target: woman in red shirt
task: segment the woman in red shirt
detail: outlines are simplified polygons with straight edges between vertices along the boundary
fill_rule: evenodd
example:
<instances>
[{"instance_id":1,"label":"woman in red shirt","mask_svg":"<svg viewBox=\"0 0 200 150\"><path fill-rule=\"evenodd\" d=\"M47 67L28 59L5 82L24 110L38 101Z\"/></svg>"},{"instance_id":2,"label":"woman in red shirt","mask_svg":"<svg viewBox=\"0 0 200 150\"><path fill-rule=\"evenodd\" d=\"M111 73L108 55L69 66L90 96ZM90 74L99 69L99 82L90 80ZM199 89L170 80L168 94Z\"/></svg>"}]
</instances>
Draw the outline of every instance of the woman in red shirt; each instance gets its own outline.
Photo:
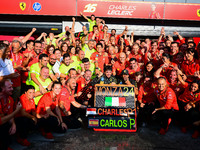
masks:
<instances>
[{"instance_id":1,"label":"woman in red shirt","mask_svg":"<svg viewBox=\"0 0 200 150\"><path fill-rule=\"evenodd\" d=\"M199 78L199 70L198 55L195 49L191 48L187 49L186 52L185 56L186 60L183 61L181 68L183 72L184 73L185 73L187 77L187 81L190 82L192 82L195 78Z\"/></svg>"},{"instance_id":2,"label":"woman in red shirt","mask_svg":"<svg viewBox=\"0 0 200 150\"><path fill-rule=\"evenodd\" d=\"M36 111L34 99L33 99L35 95L35 88L31 85L27 85L27 87L25 93L26 94L21 95L20 99L21 105L22 103L22 108L20 113L15 120L17 129L17 142L24 146L29 146L30 144L30 143L27 139L28 132L31 128L32 129L36 128L37 120L36 115Z\"/></svg>"},{"instance_id":3,"label":"woman in red shirt","mask_svg":"<svg viewBox=\"0 0 200 150\"><path fill-rule=\"evenodd\" d=\"M178 102L180 110L178 114L178 118L181 124L182 128L182 132L186 132L186 127L190 125L194 122L198 120L199 120L199 111L200 93L200 88L199 81L193 81L190 85L186 82L183 82L185 89L184 93L183 94L179 96L178 100L179 100Z\"/></svg>"},{"instance_id":4,"label":"woman in red shirt","mask_svg":"<svg viewBox=\"0 0 200 150\"><path fill-rule=\"evenodd\" d=\"M139 126L143 124L145 124L146 121L149 121L146 119L151 118L153 110L155 109L156 95L155 96L154 91L156 86L153 82L152 78L150 76L146 76L144 79L144 84L143 84L139 87L139 91L138 96L139 107L138 122Z\"/></svg>"}]
</instances>

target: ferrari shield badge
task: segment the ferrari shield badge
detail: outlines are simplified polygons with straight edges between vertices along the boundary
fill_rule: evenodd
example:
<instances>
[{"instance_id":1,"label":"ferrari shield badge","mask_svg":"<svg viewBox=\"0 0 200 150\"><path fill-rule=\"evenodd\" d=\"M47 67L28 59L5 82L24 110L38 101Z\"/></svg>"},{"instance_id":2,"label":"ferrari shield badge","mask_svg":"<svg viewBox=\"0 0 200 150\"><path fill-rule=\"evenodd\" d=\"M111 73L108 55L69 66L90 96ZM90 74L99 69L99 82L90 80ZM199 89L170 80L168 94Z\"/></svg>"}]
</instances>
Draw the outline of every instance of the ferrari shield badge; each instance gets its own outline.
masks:
<instances>
[{"instance_id":1,"label":"ferrari shield badge","mask_svg":"<svg viewBox=\"0 0 200 150\"><path fill-rule=\"evenodd\" d=\"M19 5L21 10L24 11L26 8L26 3L24 2L20 2L20 4Z\"/></svg>"}]
</instances>

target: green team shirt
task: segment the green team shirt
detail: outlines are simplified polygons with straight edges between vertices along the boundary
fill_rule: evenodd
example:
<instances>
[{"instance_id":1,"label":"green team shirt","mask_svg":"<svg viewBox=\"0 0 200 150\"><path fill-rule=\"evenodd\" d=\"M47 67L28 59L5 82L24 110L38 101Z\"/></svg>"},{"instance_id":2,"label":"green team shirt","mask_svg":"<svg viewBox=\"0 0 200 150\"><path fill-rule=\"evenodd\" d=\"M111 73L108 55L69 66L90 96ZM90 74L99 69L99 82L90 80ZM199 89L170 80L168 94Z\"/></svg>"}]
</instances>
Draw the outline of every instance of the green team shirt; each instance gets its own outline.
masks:
<instances>
[{"instance_id":1,"label":"green team shirt","mask_svg":"<svg viewBox=\"0 0 200 150\"><path fill-rule=\"evenodd\" d=\"M68 71L72 68L76 69L77 71L77 69L76 65L72 64L71 64L68 66L67 67L64 63L62 64L61 65L59 69L60 73L62 73L66 75L68 75Z\"/></svg>"},{"instance_id":2,"label":"green team shirt","mask_svg":"<svg viewBox=\"0 0 200 150\"><path fill-rule=\"evenodd\" d=\"M40 82L44 89L46 89L52 81L50 80L52 79L48 78L43 82L40 77L36 77L39 82ZM34 86L35 88L35 92L40 91L40 89L38 85L34 82L31 80L30 85ZM34 98L35 105L38 105L38 103L40 99L43 95L41 95Z\"/></svg>"},{"instance_id":3,"label":"green team shirt","mask_svg":"<svg viewBox=\"0 0 200 150\"><path fill-rule=\"evenodd\" d=\"M89 59L90 61L90 58L92 54L93 53L97 51L93 48L94 49L90 50L87 44L85 44L82 49L85 53L85 57Z\"/></svg>"},{"instance_id":4,"label":"green team shirt","mask_svg":"<svg viewBox=\"0 0 200 150\"><path fill-rule=\"evenodd\" d=\"M67 32L63 32L57 35L60 37L61 37L65 35L66 33ZM63 40L67 39L66 38L66 37L62 39Z\"/></svg>"},{"instance_id":5,"label":"green team shirt","mask_svg":"<svg viewBox=\"0 0 200 150\"><path fill-rule=\"evenodd\" d=\"M54 37L51 43L52 43L52 45L56 46L56 39ZM47 40L47 44L48 46L50 42L50 38L45 39Z\"/></svg>"},{"instance_id":6,"label":"green team shirt","mask_svg":"<svg viewBox=\"0 0 200 150\"><path fill-rule=\"evenodd\" d=\"M93 21L90 19L88 19L89 24L90 22L89 28L89 32L93 31L93 26L96 25L96 21L95 20Z\"/></svg>"},{"instance_id":7,"label":"green team shirt","mask_svg":"<svg viewBox=\"0 0 200 150\"><path fill-rule=\"evenodd\" d=\"M72 66L76 66L76 69L78 69L80 65L80 64L83 62L78 60L78 56L73 56L72 55L71 60L73 60L73 63L71 63Z\"/></svg>"},{"instance_id":8,"label":"green team shirt","mask_svg":"<svg viewBox=\"0 0 200 150\"><path fill-rule=\"evenodd\" d=\"M27 80L26 79L26 84L29 85L30 85L31 77L31 73L34 73L36 76L37 79L40 75L41 68L39 66L39 62L31 65ZM49 69L49 74L53 74L53 73L51 69L52 68L48 62L47 66Z\"/></svg>"},{"instance_id":9,"label":"green team shirt","mask_svg":"<svg viewBox=\"0 0 200 150\"><path fill-rule=\"evenodd\" d=\"M90 68L89 69L92 73L92 79L94 79L96 77L95 72L95 64L91 62L90 63ZM79 65L77 69L82 71L82 69L80 65ZM81 63L82 63L82 62L81 61Z\"/></svg>"}]
</instances>

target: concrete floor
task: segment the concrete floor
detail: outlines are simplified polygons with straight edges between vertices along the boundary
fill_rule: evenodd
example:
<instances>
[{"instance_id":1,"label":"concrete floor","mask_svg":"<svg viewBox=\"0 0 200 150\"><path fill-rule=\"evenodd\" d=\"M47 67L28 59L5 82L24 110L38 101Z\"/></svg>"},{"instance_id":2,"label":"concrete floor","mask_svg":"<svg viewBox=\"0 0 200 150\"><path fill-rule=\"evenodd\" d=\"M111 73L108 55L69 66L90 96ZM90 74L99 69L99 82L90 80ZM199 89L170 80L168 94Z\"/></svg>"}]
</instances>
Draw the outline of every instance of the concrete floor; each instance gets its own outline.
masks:
<instances>
[{"instance_id":1,"label":"concrete floor","mask_svg":"<svg viewBox=\"0 0 200 150\"><path fill-rule=\"evenodd\" d=\"M180 131L180 128L174 125L171 125L166 135L158 135L159 126L155 125L156 126L151 126L139 128L136 133L127 133L105 132L96 132L91 129L83 128L75 130L70 130L66 133L61 135L54 133L55 139L53 140L48 140L43 137L38 133L35 133L29 136L28 140L32 143L30 147L23 147L14 142L11 147L15 150L200 150L200 138L196 139L192 139L191 136L193 131L190 130L185 134Z\"/></svg>"}]
</instances>

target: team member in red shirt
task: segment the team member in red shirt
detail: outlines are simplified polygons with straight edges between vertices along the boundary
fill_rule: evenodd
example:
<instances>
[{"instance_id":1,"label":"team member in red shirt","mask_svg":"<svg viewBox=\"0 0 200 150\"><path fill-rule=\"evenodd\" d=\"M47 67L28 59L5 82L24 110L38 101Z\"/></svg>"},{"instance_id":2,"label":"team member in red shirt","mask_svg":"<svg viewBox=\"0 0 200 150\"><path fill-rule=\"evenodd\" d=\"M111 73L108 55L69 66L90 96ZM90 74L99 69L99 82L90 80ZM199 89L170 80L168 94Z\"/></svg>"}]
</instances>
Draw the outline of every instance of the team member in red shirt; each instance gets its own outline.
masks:
<instances>
[{"instance_id":1,"label":"team member in red shirt","mask_svg":"<svg viewBox=\"0 0 200 150\"><path fill-rule=\"evenodd\" d=\"M122 70L126 69L129 65L129 63L130 62L126 61L126 54L123 52L122 51L119 55L119 60L114 63L113 68L113 75L119 77L121 77L121 74Z\"/></svg>"},{"instance_id":2,"label":"team member in red shirt","mask_svg":"<svg viewBox=\"0 0 200 150\"><path fill-rule=\"evenodd\" d=\"M134 58L136 59L138 63L142 63L143 61L142 56L143 55L139 54L139 50L140 48L138 43L134 43L132 47L131 53L129 55L129 59Z\"/></svg>"},{"instance_id":3,"label":"team member in red shirt","mask_svg":"<svg viewBox=\"0 0 200 150\"><path fill-rule=\"evenodd\" d=\"M159 66L161 62L160 63L161 54L158 50L158 42L156 41L152 41L151 44L151 50L145 54L144 58L144 62L145 64L150 61L152 61L154 64L157 69L157 66Z\"/></svg>"},{"instance_id":4,"label":"team member in red shirt","mask_svg":"<svg viewBox=\"0 0 200 150\"><path fill-rule=\"evenodd\" d=\"M160 77L158 80L158 87L155 91L155 95L156 95L160 105L161 106L157 108L151 113L154 114L155 114L155 118L159 119L161 123L161 128L159 132L160 134L164 135L167 131L172 118L175 112L179 110L178 103L177 105L177 100L176 96L174 92L171 88L167 87L167 83L165 78L164 77Z\"/></svg>"},{"instance_id":5,"label":"team member in red shirt","mask_svg":"<svg viewBox=\"0 0 200 150\"><path fill-rule=\"evenodd\" d=\"M13 113L14 108L14 102L12 97L11 97L13 90L12 84L11 81L6 79L7 80L2 81L0 86L1 90L0 105L0 117L3 117ZM7 150L8 147L10 142L10 135L11 135L15 134L16 130L16 125L13 117L8 121L2 125L0 125L0 148L4 150Z\"/></svg>"},{"instance_id":6,"label":"team member in red shirt","mask_svg":"<svg viewBox=\"0 0 200 150\"><path fill-rule=\"evenodd\" d=\"M169 81L169 77L172 69L175 67L177 68L177 64L174 63L170 61L170 55L165 53L163 53L162 58L163 63L159 69L154 73L155 77L158 78L161 76L163 76L167 78Z\"/></svg>"},{"instance_id":7,"label":"team member in red shirt","mask_svg":"<svg viewBox=\"0 0 200 150\"><path fill-rule=\"evenodd\" d=\"M102 73L104 70L104 65L107 65L108 63L108 54L105 52L103 52L103 47L102 43L98 43L96 44L97 52L92 53L91 57L90 58L94 63L97 70L100 69Z\"/></svg>"},{"instance_id":8,"label":"team member in red shirt","mask_svg":"<svg viewBox=\"0 0 200 150\"><path fill-rule=\"evenodd\" d=\"M112 65L116 62L114 61L117 61L119 57L119 53L115 53L115 49L114 46L110 45L108 49L109 53L108 56L109 64L113 64Z\"/></svg>"},{"instance_id":9,"label":"team member in red shirt","mask_svg":"<svg viewBox=\"0 0 200 150\"><path fill-rule=\"evenodd\" d=\"M88 40L92 39L96 41L98 43L102 38L103 40L104 35L103 32L98 30L98 26L96 25L93 26L93 31L90 32L88 36Z\"/></svg>"},{"instance_id":10,"label":"team member in red shirt","mask_svg":"<svg viewBox=\"0 0 200 150\"><path fill-rule=\"evenodd\" d=\"M153 79L154 78L154 74L155 70L153 62L149 61L151 62L147 62L146 66L144 68L144 73L143 71L144 76L149 76Z\"/></svg>"},{"instance_id":11,"label":"team member in red shirt","mask_svg":"<svg viewBox=\"0 0 200 150\"><path fill-rule=\"evenodd\" d=\"M189 49L187 49L185 56L186 60L183 61L181 68L182 72L186 74L187 78L188 83L189 82L192 82L195 78L199 78L199 65L197 57L196 50L191 48Z\"/></svg>"},{"instance_id":12,"label":"team member in red shirt","mask_svg":"<svg viewBox=\"0 0 200 150\"><path fill-rule=\"evenodd\" d=\"M63 121L67 126L69 128L73 128L73 129L82 127L81 126L81 122L79 121L78 120L71 111L71 103L74 107L79 108L86 108L86 106L82 105L75 101L74 95L74 91L76 86L76 80L73 78L69 78L66 83L66 85L62 88L60 97L59 101L59 105L62 111L62 117Z\"/></svg>"},{"instance_id":13,"label":"team member in red shirt","mask_svg":"<svg viewBox=\"0 0 200 150\"><path fill-rule=\"evenodd\" d=\"M139 66L138 62L137 62L136 58L131 58L129 61L129 67L126 68L126 70L128 70L130 77L129 75L130 79L134 79L135 81L135 72L142 72L142 70Z\"/></svg>"},{"instance_id":14,"label":"team member in red shirt","mask_svg":"<svg viewBox=\"0 0 200 150\"><path fill-rule=\"evenodd\" d=\"M14 70L16 70L14 71L20 74L20 76L16 78L14 78L12 79L13 85L13 92L12 96L14 100L14 102L15 100L16 102L19 97L21 92L21 75L22 71L26 71L26 68L22 67L22 65L23 57L24 57L22 53L20 53L20 51L22 47L20 41L14 40L13 42L12 40L12 45L11 58Z\"/></svg>"},{"instance_id":15,"label":"team member in red shirt","mask_svg":"<svg viewBox=\"0 0 200 150\"><path fill-rule=\"evenodd\" d=\"M180 110L178 117L178 120L179 118L181 123L182 129L181 129L185 134L188 125L190 125L194 122L198 120L199 120L199 111L200 93L200 88L199 81L193 81L190 85L186 82L182 81L183 86L184 84L185 90L183 94L179 96L178 100L179 100L178 102Z\"/></svg>"},{"instance_id":16,"label":"team member in red shirt","mask_svg":"<svg viewBox=\"0 0 200 150\"><path fill-rule=\"evenodd\" d=\"M170 54L172 57L172 62L176 62L178 51L179 53L179 44L176 42L172 42L171 44L171 48L170 46L171 50Z\"/></svg>"},{"instance_id":17,"label":"team member in red shirt","mask_svg":"<svg viewBox=\"0 0 200 150\"><path fill-rule=\"evenodd\" d=\"M25 146L29 146L31 144L27 139L28 132L31 128L32 129L36 128L37 120L36 116L36 112L35 103L33 98L35 97L35 88L31 85L27 85L25 92L26 93L21 96L20 97L20 101L22 105L22 109L19 115L15 118L17 129L17 142L22 145Z\"/></svg>"},{"instance_id":18,"label":"team member in red shirt","mask_svg":"<svg viewBox=\"0 0 200 150\"><path fill-rule=\"evenodd\" d=\"M153 82L152 78L150 76L146 76L144 79L144 84L143 84L139 87L138 98L139 105L140 109L139 107L138 121L139 125L142 125L142 123L146 124L144 123L149 120L150 117L151 119L152 113L153 112L155 108L156 96L154 93L155 92L156 84L154 83Z\"/></svg>"},{"instance_id":19,"label":"team member in red shirt","mask_svg":"<svg viewBox=\"0 0 200 150\"><path fill-rule=\"evenodd\" d=\"M184 88L185 88L183 84L182 83L182 76L185 76L183 75L179 75L181 74L178 68L174 67L174 69L172 69L170 74L168 82L169 86L169 87L173 89L177 97L181 96L179 95L182 94L184 92Z\"/></svg>"},{"instance_id":20,"label":"team member in red shirt","mask_svg":"<svg viewBox=\"0 0 200 150\"><path fill-rule=\"evenodd\" d=\"M87 105L94 106L94 89L93 85L88 84L91 82L92 74L93 73L89 70L86 70L84 76L81 76L77 81L77 94L74 95L77 95L76 98L76 100L81 104ZM102 74L101 72L98 76L101 74ZM85 90L85 91L82 90L86 89Z\"/></svg>"},{"instance_id":21,"label":"team member in red shirt","mask_svg":"<svg viewBox=\"0 0 200 150\"><path fill-rule=\"evenodd\" d=\"M67 128L66 124L63 122L60 110L58 105L58 101L60 97L61 87L61 83L57 82L54 82L52 86L52 91L47 93L43 95L38 104L36 112L36 115L38 119L38 123L41 128L42 134L45 137L52 140L53 136L51 133L52 130L59 132L65 132Z\"/></svg>"}]
</instances>

